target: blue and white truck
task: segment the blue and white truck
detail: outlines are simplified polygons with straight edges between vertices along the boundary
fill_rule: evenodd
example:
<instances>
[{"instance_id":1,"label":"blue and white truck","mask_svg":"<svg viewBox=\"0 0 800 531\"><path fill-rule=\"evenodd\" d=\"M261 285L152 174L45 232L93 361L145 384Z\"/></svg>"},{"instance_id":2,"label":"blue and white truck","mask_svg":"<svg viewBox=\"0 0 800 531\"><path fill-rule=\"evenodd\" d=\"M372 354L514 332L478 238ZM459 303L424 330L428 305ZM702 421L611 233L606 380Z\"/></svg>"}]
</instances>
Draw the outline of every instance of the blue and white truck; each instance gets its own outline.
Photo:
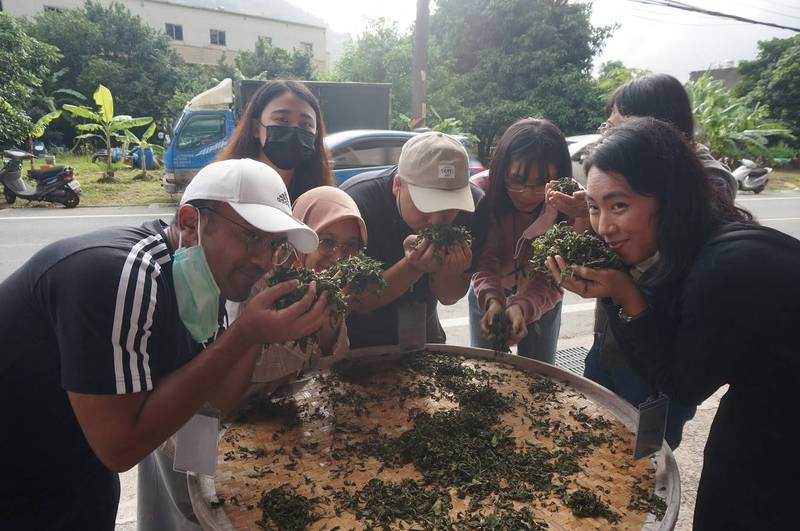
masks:
<instances>
[{"instance_id":1,"label":"blue and white truck","mask_svg":"<svg viewBox=\"0 0 800 531\"><path fill-rule=\"evenodd\" d=\"M238 120L250 99L265 82L258 80L243 80L234 82L227 78L214 87L194 97L187 104L177 122L164 156L165 173L161 180L164 190L169 193L181 192L199 170L213 160L219 151L228 141ZM328 133L358 129L370 129L385 130L389 128L391 96L391 83L354 83L303 81L319 100Z\"/></svg>"}]
</instances>

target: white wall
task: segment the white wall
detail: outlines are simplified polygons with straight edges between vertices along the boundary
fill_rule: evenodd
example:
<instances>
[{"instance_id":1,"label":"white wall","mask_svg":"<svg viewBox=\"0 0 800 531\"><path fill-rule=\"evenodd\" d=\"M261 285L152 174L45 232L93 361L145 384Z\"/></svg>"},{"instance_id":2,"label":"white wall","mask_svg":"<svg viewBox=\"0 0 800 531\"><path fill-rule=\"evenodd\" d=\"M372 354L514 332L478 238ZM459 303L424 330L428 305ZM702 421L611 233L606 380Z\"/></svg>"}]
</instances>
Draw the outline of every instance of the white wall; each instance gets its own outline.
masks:
<instances>
[{"instance_id":1,"label":"white wall","mask_svg":"<svg viewBox=\"0 0 800 531\"><path fill-rule=\"evenodd\" d=\"M250 16L143 0L121 0L129 10L140 17L149 25L159 31L164 32L165 22L183 26L183 41L174 41L174 45L187 62L215 64L224 52L230 62L237 51L252 50L259 36L270 37L274 46L289 50L302 48L301 42L312 43L314 60L319 71L326 71L326 28L309 26ZM83 6L83 0L2 0L3 10L14 16L32 16L42 12L45 6L64 8L77 8ZM210 44L210 29L226 31L226 46L219 46Z\"/></svg>"}]
</instances>

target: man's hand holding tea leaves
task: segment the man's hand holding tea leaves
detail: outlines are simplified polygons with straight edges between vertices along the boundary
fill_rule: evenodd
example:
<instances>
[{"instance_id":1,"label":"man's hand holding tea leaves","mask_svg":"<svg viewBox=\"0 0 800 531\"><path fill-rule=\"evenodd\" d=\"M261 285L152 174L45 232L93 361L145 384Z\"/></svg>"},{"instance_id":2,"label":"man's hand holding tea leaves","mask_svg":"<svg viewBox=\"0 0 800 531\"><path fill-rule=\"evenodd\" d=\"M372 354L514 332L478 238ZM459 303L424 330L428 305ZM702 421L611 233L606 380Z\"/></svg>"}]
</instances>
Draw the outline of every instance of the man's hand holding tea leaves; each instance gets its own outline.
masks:
<instances>
[{"instance_id":1,"label":"man's hand holding tea leaves","mask_svg":"<svg viewBox=\"0 0 800 531\"><path fill-rule=\"evenodd\" d=\"M466 227L446 224L439 224L423 228L418 231L412 246L418 248L426 245L433 248L433 257L440 267L425 272L438 272L442 271L462 273L468 269L472 260L472 253L471 248L472 236Z\"/></svg>"}]
</instances>

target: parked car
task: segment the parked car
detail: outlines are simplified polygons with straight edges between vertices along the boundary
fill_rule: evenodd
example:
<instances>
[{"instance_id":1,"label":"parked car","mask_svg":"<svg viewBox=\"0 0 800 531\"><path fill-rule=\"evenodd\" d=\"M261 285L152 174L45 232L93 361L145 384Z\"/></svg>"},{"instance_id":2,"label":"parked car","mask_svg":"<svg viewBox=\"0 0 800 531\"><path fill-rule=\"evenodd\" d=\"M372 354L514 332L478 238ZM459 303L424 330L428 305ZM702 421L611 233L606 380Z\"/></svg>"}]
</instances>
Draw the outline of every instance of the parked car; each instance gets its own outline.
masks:
<instances>
[{"instance_id":1,"label":"parked car","mask_svg":"<svg viewBox=\"0 0 800 531\"><path fill-rule=\"evenodd\" d=\"M566 138L572 164L573 178L579 182L582 186L586 187L587 178L583 168L583 161L590 147L600 138L601 134L586 134L567 137Z\"/></svg>"},{"instance_id":2,"label":"parked car","mask_svg":"<svg viewBox=\"0 0 800 531\"><path fill-rule=\"evenodd\" d=\"M383 170L397 164L402 147L410 138L420 133L416 132L384 130L351 130L330 134L325 139L325 144L331 156L331 165L338 185L355 175L374 170ZM469 155L469 164L470 176L485 170L474 154L472 146L468 138L462 135L454 135L465 147Z\"/></svg>"},{"instance_id":3,"label":"parked car","mask_svg":"<svg viewBox=\"0 0 800 531\"><path fill-rule=\"evenodd\" d=\"M598 134L586 134L567 137L566 138L570 155L573 173L573 178L578 181L581 185L585 187L587 181L585 173L583 170L583 160L588 151L588 148L592 145L602 136ZM477 174L470 174L476 177L481 177L489 174L489 170L484 170Z\"/></svg>"}]
</instances>

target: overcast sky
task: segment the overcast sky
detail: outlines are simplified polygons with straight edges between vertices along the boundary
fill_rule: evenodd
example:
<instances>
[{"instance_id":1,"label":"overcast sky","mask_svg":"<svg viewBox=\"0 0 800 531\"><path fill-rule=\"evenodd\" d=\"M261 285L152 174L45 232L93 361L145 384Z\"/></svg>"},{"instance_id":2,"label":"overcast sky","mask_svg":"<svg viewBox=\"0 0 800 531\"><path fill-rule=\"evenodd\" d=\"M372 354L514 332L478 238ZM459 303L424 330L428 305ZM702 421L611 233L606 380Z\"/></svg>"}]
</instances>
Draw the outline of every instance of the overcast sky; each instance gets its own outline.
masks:
<instances>
[{"instance_id":1,"label":"overcast sky","mask_svg":"<svg viewBox=\"0 0 800 531\"><path fill-rule=\"evenodd\" d=\"M690 71L704 69L714 64L729 60L753 59L757 54L757 41L793 36L795 32L652 6L647 6L624 0L594 0L592 23L596 25L620 24L598 61L621 60L628 66L669 73L685 81ZM417 0L288 0L292 3L326 21L332 30L358 36L370 19L384 17L398 21L402 29L409 28L415 17ZM708 9L800 28L800 0L686 0L687 3Z\"/></svg>"}]
</instances>

